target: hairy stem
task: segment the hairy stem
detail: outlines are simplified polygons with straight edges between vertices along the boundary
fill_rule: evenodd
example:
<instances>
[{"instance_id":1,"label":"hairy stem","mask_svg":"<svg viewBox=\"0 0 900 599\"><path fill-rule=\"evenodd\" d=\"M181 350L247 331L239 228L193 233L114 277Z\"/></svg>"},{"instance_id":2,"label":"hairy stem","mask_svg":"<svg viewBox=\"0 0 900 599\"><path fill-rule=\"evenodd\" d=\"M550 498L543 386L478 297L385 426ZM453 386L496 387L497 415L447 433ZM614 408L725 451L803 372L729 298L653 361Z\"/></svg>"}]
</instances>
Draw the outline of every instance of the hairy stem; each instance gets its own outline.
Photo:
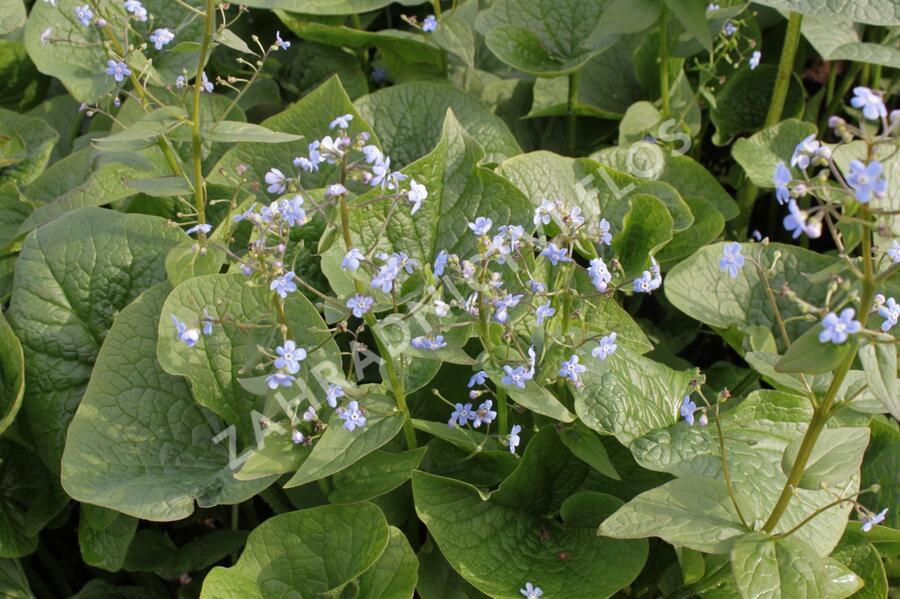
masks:
<instances>
[{"instance_id":1,"label":"hairy stem","mask_svg":"<svg viewBox=\"0 0 900 599\"><path fill-rule=\"evenodd\" d=\"M192 155L194 182L195 202L198 225L206 224L206 192L202 166L202 139L200 127L200 95L202 91L202 77L214 30L216 17L215 10L215 0L207 0L206 7L204 29L193 90L192 133ZM206 233L201 230L198 235L201 245L206 242Z\"/></svg>"},{"instance_id":2,"label":"hairy stem","mask_svg":"<svg viewBox=\"0 0 900 599\"><path fill-rule=\"evenodd\" d=\"M660 87L662 107L662 114L663 118L668 118L670 114L669 63L668 17L665 3L662 3L659 24L659 52L660 68L659 72L660 80Z\"/></svg>"},{"instance_id":3,"label":"hairy stem","mask_svg":"<svg viewBox=\"0 0 900 599\"><path fill-rule=\"evenodd\" d=\"M568 90L567 113L567 147L569 155L574 155L575 153L577 138L577 117L575 113L575 107L580 79L580 72L577 71L568 75Z\"/></svg>"}]
</instances>

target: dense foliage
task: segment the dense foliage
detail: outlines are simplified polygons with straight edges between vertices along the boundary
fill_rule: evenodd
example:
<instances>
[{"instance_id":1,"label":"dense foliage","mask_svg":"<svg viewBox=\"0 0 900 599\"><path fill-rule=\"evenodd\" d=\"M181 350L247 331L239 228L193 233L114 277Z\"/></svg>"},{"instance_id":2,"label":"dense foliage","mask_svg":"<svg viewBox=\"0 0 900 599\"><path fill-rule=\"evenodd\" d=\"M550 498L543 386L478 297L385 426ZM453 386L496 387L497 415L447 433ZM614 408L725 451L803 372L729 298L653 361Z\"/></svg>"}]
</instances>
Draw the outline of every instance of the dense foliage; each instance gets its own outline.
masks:
<instances>
[{"instance_id":1,"label":"dense foliage","mask_svg":"<svg viewBox=\"0 0 900 599\"><path fill-rule=\"evenodd\" d=\"M900 6L893 0L719 0L304 0L1 0L0 13L0 596L17 598L154 598L581 599L610 597L885 598L900 578L900 394L896 356L900 313L900 190Z\"/></svg>"}]
</instances>

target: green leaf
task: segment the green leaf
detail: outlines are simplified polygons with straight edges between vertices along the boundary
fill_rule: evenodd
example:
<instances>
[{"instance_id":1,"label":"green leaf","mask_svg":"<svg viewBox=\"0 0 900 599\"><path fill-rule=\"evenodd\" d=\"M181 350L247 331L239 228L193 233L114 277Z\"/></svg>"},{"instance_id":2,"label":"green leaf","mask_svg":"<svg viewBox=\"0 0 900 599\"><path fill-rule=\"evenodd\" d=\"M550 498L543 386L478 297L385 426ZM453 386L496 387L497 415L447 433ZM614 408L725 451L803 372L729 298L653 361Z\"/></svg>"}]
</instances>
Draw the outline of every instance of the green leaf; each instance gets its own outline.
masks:
<instances>
[{"instance_id":1,"label":"green leaf","mask_svg":"<svg viewBox=\"0 0 900 599\"><path fill-rule=\"evenodd\" d=\"M166 257L165 265L168 278L173 287L191 278L218 273L226 260L225 252L218 246L210 245L200 248L196 242L192 240L183 243L171 249Z\"/></svg>"},{"instance_id":2,"label":"green leaf","mask_svg":"<svg viewBox=\"0 0 900 599\"><path fill-rule=\"evenodd\" d=\"M688 33L709 51L712 51L712 39L707 22L705 3L700 0L664 0L667 7L675 16Z\"/></svg>"},{"instance_id":3,"label":"green leaf","mask_svg":"<svg viewBox=\"0 0 900 599\"><path fill-rule=\"evenodd\" d=\"M862 364L868 389L881 403L886 411L893 415L895 419L900 419L900 397L897 392L897 354L896 349L893 345L876 343L865 343L859 349L858 356Z\"/></svg>"},{"instance_id":4,"label":"green leaf","mask_svg":"<svg viewBox=\"0 0 900 599\"><path fill-rule=\"evenodd\" d=\"M861 472L862 478L861 487L865 488L877 483L881 487L877 493L867 493L860 496L859 501L870 510L879 512L886 507L900 505L900 454L900 433L894 423L887 424L874 419L870 424L871 432L871 442L866 452ZM890 509L886 515L885 526L900 528L900 514L897 509ZM896 540L900 543L900 535Z\"/></svg>"},{"instance_id":5,"label":"green leaf","mask_svg":"<svg viewBox=\"0 0 900 599\"><path fill-rule=\"evenodd\" d=\"M473 26L464 18L455 11L443 15L439 21L437 28L431 33L434 42L447 51L459 57L468 68L472 69L476 68L476 41Z\"/></svg>"},{"instance_id":6,"label":"green leaf","mask_svg":"<svg viewBox=\"0 0 900 599\"><path fill-rule=\"evenodd\" d=\"M202 131L203 139L209 141L232 143L260 143L277 144L302 140L304 136L269 130L266 126L243 122L225 120L219 123L213 128Z\"/></svg>"},{"instance_id":7,"label":"green leaf","mask_svg":"<svg viewBox=\"0 0 900 599\"><path fill-rule=\"evenodd\" d=\"M801 29L804 36L823 58L830 61L839 60L848 60L876 64L892 68L900 68L900 38L891 34L880 43L863 42L860 30L859 32L850 21L813 15L806 15L803 20Z\"/></svg>"},{"instance_id":8,"label":"green leaf","mask_svg":"<svg viewBox=\"0 0 900 599\"><path fill-rule=\"evenodd\" d=\"M261 183L266 172L273 167L288 173L296 171L292 164L293 157L307 154L308 142L334 133L327 126L338 114L352 114L354 118L347 134L352 138L364 131L371 135L370 144L379 145L377 137L353 106L337 77L333 77L282 112L263 121L260 125L270 130L303 136L305 140L279 144L239 143L228 150L211 171L207 182L230 185L230 177L234 177L234 169L240 164L247 164L250 168L244 178ZM304 176L304 186L310 189L324 186L336 168L323 164L319 173L312 173Z\"/></svg>"},{"instance_id":9,"label":"green leaf","mask_svg":"<svg viewBox=\"0 0 900 599\"><path fill-rule=\"evenodd\" d=\"M62 466L62 481L67 492L78 500L106 507L147 520L166 521L184 518L193 513L195 500L202 507L238 503L252 496L270 483L271 479L248 483L236 482L229 466L228 436L217 441L222 425L212 414L195 403L184 379L163 372L156 358L158 324L163 303L170 290L168 283L161 283L144 293L119 314L101 349L83 400L69 430Z\"/></svg>"},{"instance_id":10,"label":"green leaf","mask_svg":"<svg viewBox=\"0 0 900 599\"><path fill-rule=\"evenodd\" d=\"M763 128L770 99L774 89L778 70L775 66L763 64L754 70L741 69L734 73L718 93L716 106L710 111L710 119L717 129L712 141L717 145L724 145L737 135L755 132ZM804 92L802 84L796 75L792 75L783 112L783 118L799 117L802 113L804 108Z\"/></svg>"},{"instance_id":11,"label":"green leaf","mask_svg":"<svg viewBox=\"0 0 900 599\"><path fill-rule=\"evenodd\" d=\"M814 124L794 119L788 119L754 134L750 137L737 139L732 149L732 154L754 185L766 189L774 188L773 177L778 162L782 162L790 169L791 158L795 148L805 137L818 131ZM794 170L794 175L798 176L800 171Z\"/></svg>"},{"instance_id":12,"label":"green leaf","mask_svg":"<svg viewBox=\"0 0 900 599\"><path fill-rule=\"evenodd\" d=\"M171 135L182 128L186 129L189 127L187 111L179 106L164 106L144 115L120 131L104 137L97 138L94 143L99 149L105 152L128 152L142 149L155 144L162 135Z\"/></svg>"},{"instance_id":13,"label":"green leaf","mask_svg":"<svg viewBox=\"0 0 900 599\"><path fill-rule=\"evenodd\" d=\"M137 191L152 197L164 197L192 195L194 192L191 184L182 176L168 176L166 177L158 177L146 179L124 179L123 183L127 186Z\"/></svg>"},{"instance_id":14,"label":"green leaf","mask_svg":"<svg viewBox=\"0 0 900 599\"><path fill-rule=\"evenodd\" d=\"M228 599L232 598L259 599L273 596L320 597L330 592L334 596L340 596L339 591L374 565L389 544L389 527L381 511L374 504L360 503L347 506L322 506L273 516L251 532L245 549L237 563L231 568L216 567L205 577L201 599Z\"/></svg>"},{"instance_id":15,"label":"green leaf","mask_svg":"<svg viewBox=\"0 0 900 599\"><path fill-rule=\"evenodd\" d=\"M476 28L484 35L487 47L502 61L512 67L536 76L554 76L567 74L576 71L595 55L616 41L617 35L592 35L598 28L609 2L596 2L589 0L569 0L565 2L554 2L550 0L500 0L480 13L476 22Z\"/></svg>"},{"instance_id":16,"label":"green leaf","mask_svg":"<svg viewBox=\"0 0 900 599\"><path fill-rule=\"evenodd\" d=\"M819 340L819 335L822 331L822 324L817 324L810 328L794 341L782 357L775 365L776 372L783 373L802 373L819 374L826 373L836 370L856 348L856 344L853 339L841 344L823 343Z\"/></svg>"},{"instance_id":17,"label":"green leaf","mask_svg":"<svg viewBox=\"0 0 900 599\"><path fill-rule=\"evenodd\" d=\"M20 185L26 185L38 177L47 165L54 146L59 136L46 122L40 119L21 115L15 112L0 108L0 170L0 185L10 182Z\"/></svg>"},{"instance_id":18,"label":"green leaf","mask_svg":"<svg viewBox=\"0 0 900 599\"><path fill-rule=\"evenodd\" d=\"M74 16L75 7L83 5L80 0L58 0L55 4L40 2L33 6L25 27L25 44L29 55L42 73L58 78L77 101L91 103L122 86L105 72L106 61L109 57L105 44L107 31L117 36L115 43L125 46L127 42L121 35L126 14L124 6L112 0L102 0L93 6L95 14L102 14L110 24L109 30L95 26L83 26ZM152 83L159 85L172 84L183 69L195 73L199 48L194 45L191 49L166 49L157 51L151 47L146 49L146 55L132 46L125 60L136 75L146 69L146 75ZM165 22L171 25L184 22L185 26L179 27L177 41L199 40L203 20L191 18L192 14L187 9L177 5L171 5L165 0L144 0L143 5L152 16L165 17ZM52 28L50 43L41 43L41 36L48 28ZM195 1L189 3L199 7L203 4Z\"/></svg>"},{"instance_id":19,"label":"green leaf","mask_svg":"<svg viewBox=\"0 0 900 599\"><path fill-rule=\"evenodd\" d=\"M158 356L162 368L170 374L187 378L190 382L195 400L238 428L239 437L249 440L254 429L251 411L263 412L263 400L242 387L238 380L264 359L257 347L273 348L281 343L277 324L272 322L273 306L272 292L263 287L250 287L242 274L236 274L198 276L187 280L173 290L167 299L160 318ZM317 310L302 294L294 293L285 301L285 313L289 329L298 346L311 351L299 376L309 385L308 393L316 393L324 401L323 383L311 374L315 365L327 363L339 374L340 364L338 350ZM214 324L211 335L202 335L195 347L189 348L178 338L172 319L172 315L191 327L199 327L205 308ZM256 327L239 326L245 323L263 323L270 324Z\"/></svg>"},{"instance_id":20,"label":"green leaf","mask_svg":"<svg viewBox=\"0 0 900 599\"><path fill-rule=\"evenodd\" d=\"M869 430L865 428L833 428L822 431L812 451L798 485L800 488L817 490L826 486L834 487L846 481L859 472L864 452L869 442ZM788 475L795 462L802 440L797 438L786 449L781 462L783 472Z\"/></svg>"},{"instance_id":21,"label":"green leaf","mask_svg":"<svg viewBox=\"0 0 900 599\"><path fill-rule=\"evenodd\" d=\"M125 562L125 555L137 529L138 520L130 516L82 502L80 506L78 532L79 545L83 561L88 565L113 572L120 570Z\"/></svg>"},{"instance_id":22,"label":"green leaf","mask_svg":"<svg viewBox=\"0 0 900 599\"><path fill-rule=\"evenodd\" d=\"M68 424L88 383L93 365L104 338L116 315L144 290L165 279L164 259L169 249L185 239L185 235L159 218L140 215L126 215L107 210L85 208L71 213L31 234L26 240L17 263L15 285L7 317L22 345L25 358L25 393L19 421L44 463L54 472L58 470Z\"/></svg>"},{"instance_id":23,"label":"green leaf","mask_svg":"<svg viewBox=\"0 0 900 599\"><path fill-rule=\"evenodd\" d=\"M25 386L25 367L23 351L20 343L1 311L0 313L0 436L10 426L18 413L23 399Z\"/></svg>"},{"instance_id":24,"label":"green leaf","mask_svg":"<svg viewBox=\"0 0 900 599\"><path fill-rule=\"evenodd\" d=\"M31 592L27 577L23 568L18 560L0 559L0 592L6 599L34 599L35 596Z\"/></svg>"},{"instance_id":25,"label":"green leaf","mask_svg":"<svg viewBox=\"0 0 900 599\"><path fill-rule=\"evenodd\" d=\"M511 400L527 409L537 413L562 422L571 422L575 420L575 415L546 387L533 380L525 381L525 387L520 389L516 386L503 385L502 380L505 374L499 365L491 363L484 366L484 370L488 373L491 380L498 387L502 386Z\"/></svg>"},{"instance_id":26,"label":"green leaf","mask_svg":"<svg viewBox=\"0 0 900 599\"><path fill-rule=\"evenodd\" d=\"M797 12L815 17L856 21L876 25L900 25L900 6L890 0L856 0L851 3L844 2L840 0L760 0L759 4L767 5L780 10Z\"/></svg>"},{"instance_id":27,"label":"green leaf","mask_svg":"<svg viewBox=\"0 0 900 599\"><path fill-rule=\"evenodd\" d=\"M636 276L650 264L650 257L668 243L672 238L672 218L665 206L652 195L636 194L630 200L630 209L623 222L623 229L613 240L612 246L618 256L626 276Z\"/></svg>"},{"instance_id":28,"label":"green leaf","mask_svg":"<svg viewBox=\"0 0 900 599\"><path fill-rule=\"evenodd\" d=\"M708 553L725 553L730 551L736 540L746 532L740 523L730 499L724 482L716 479L694 477L676 479L640 494L607 518L599 528L598 534L615 538L634 539L655 536L669 543Z\"/></svg>"},{"instance_id":29,"label":"green leaf","mask_svg":"<svg viewBox=\"0 0 900 599\"><path fill-rule=\"evenodd\" d=\"M583 376L584 386L574 391L576 412L580 420L589 427L601 433L612 434L622 443L626 444L650 431L670 425L677 421L678 407L696 373L692 371L677 371L619 346L617 351L600 363L586 351L580 352L581 362L590 365Z\"/></svg>"},{"instance_id":30,"label":"green leaf","mask_svg":"<svg viewBox=\"0 0 900 599\"><path fill-rule=\"evenodd\" d=\"M349 431L342 427L343 422L336 410L332 415L325 432L315 445L307 458L293 476L284 484L285 488L300 486L339 472L381 447L395 437L402 427L405 416L395 408L393 401L383 396L370 395L360 400L361 408L367 412L366 426L361 430Z\"/></svg>"},{"instance_id":31,"label":"green leaf","mask_svg":"<svg viewBox=\"0 0 900 599\"><path fill-rule=\"evenodd\" d=\"M781 465L787 447L802 438L812 416L810 402L806 397L777 391L764 390L753 392L736 406L721 413L720 422L725 441L729 472L744 516L748 522L766 521L787 481ZM692 426L683 421L668 427L649 432L629 445L636 460L642 467L683 477L713 477L722 480L718 431L711 412L709 426ZM847 524L852 505L843 504L824 511L794 534L808 543L821 555L827 555L834 548ZM799 487L777 526L775 533L786 532L835 499L833 486L829 489ZM864 446L853 442L857 432L843 435L828 435L832 451L847 463L859 464ZM844 494L852 494L859 488L858 475L854 471L843 479L839 487Z\"/></svg>"},{"instance_id":32,"label":"green leaf","mask_svg":"<svg viewBox=\"0 0 900 599\"><path fill-rule=\"evenodd\" d=\"M466 580L449 565L432 540L430 538L417 555L419 563L418 581L416 591L422 599L489 599L488 597L469 584Z\"/></svg>"},{"instance_id":33,"label":"green leaf","mask_svg":"<svg viewBox=\"0 0 900 599\"><path fill-rule=\"evenodd\" d=\"M427 449L423 447L418 449L397 453L379 450L372 453L336 474L332 480L333 491L328 495L329 502L337 504L362 501L388 493L410 479L414 469L418 468Z\"/></svg>"},{"instance_id":34,"label":"green leaf","mask_svg":"<svg viewBox=\"0 0 900 599\"><path fill-rule=\"evenodd\" d=\"M376 563L354 582L359 589L358 599L412 599L418 578L418 561L404 534L398 529L392 526L389 530L389 537L388 544Z\"/></svg>"},{"instance_id":35,"label":"green leaf","mask_svg":"<svg viewBox=\"0 0 900 599\"><path fill-rule=\"evenodd\" d=\"M246 5L258 8L275 8L300 12L312 15L346 15L376 11L390 4L395 0L252 0ZM420 4L425 0L399 0L400 5L411 6Z\"/></svg>"},{"instance_id":36,"label":"green leaf","mask_svg":"<svg viewBox=\"0 0 900 599\"><path fill-rule=\"evenodd\" d=\"M787 599L797 597L846 597L862 586L862 581L848 569L836 561L819 556L810 546L794 536L775 541L763 533L751 533L735 542L731 555L732 570L742 597L755 598ZM840 586L835 589L835 581Z\"/></svg>"},{"instance_id":37,"label":"green leaf","mask_svg":"<svg viewBox=\"0 0 900 599\"><path fill-rule=\"evenodd\" d=\"M614 497L598 493L584 492L568 496L559 509L562 522L554 521L551 527L543 513L533 512L512 502L484 498L475 487L455 480L415 471L413 475L413 489L416 511L450 564L472 585L492 597L507 599L521 598L519 591L525 581L534 580L547 595L574 599L608 597L631 582L641 570L647 555L647 545L643 542L618 541L596 536L596 527L600 520L621 504ZM560 551L569 553L564 567L560 567ZM541 533L549 528L549 536ZM528 498L519 494L518 499Z\"/></svg>"},{"instance_id":38,"label":"green leaf","mask_svg":"<svg viewBox=\"0 0 900 599\"><path fill-rule=\"evenodd\" d=\"M610 459L602 442L598 436L580 422L576 422L571 428L563 428L560 432L560 439L573 454L599 472L604 475L615 480L622 480Z\"/></svg>"},{"instance_id":39,"label":"green leaf","mask_svg":"<svg viewBox=\"0 0 900 599\"><path fill-rule=\"evenodd\" d=\"M479 451L479 447L489 450L495 450L501 447L495 438L487 436L483 433L466 429L451 428L444 422L432 422L414 418L412 422L415 429L430 434L469 452Z\"/></svg>"},{"instance_id":40,"label":"green leaf","mask_svg":"<svg viewBox=\"0 0 900 599\"><path fill-rule=\"evenodd\" d=\"M357 99L355 105L364 119L371 124L383 145L383 149L397 165L403 166L411 163L435 149L443 134L442 128L448 109L452 111L461 126L483 148L485 161L496 163L520 153L521 149L506 124L477 98L449 85L431 82L418 81L388 87Z\"/></svg>"},{"instance_id":41,"label":"green leaf","mask_svg":"<svg viewBox=\"0 0 900 599\"><path fill-rule=\"evenodd\" d=\"M731 279L728 273L719 268L719 260L723 254L724 242L704 247L689 258L679 263L668 273L663 287L667 298L674 306L692 318L719 329L735 328L748 334L753 327L760 326L768 328L778 339L780 335L775 316L769 306L765 288L752 262L756 262L768 267L778 258L768 278L770 287L777 290L788 284L793 292L813 305L825 304L826 286L812 280L811 275L834 265L837 259L798 247L772 243L766 244L741 244L741 254L747 257L747 264L740 270L736 279ZM777 294L776 301L791 338L797 338L809 325L807 321L787 320L803 314L794 302Z\"/></svg>"},{"instance_id":42,"label":"green leaf","mask_svg":"<svg viewBox=\"0 0 900 599\"><path fill-rule=\"evenodd\" d=\"M844 535L835 550L831 555L830 559L838 562L850 570L860 579L863 587L852 595L857 599L880 599L887 596L889 587L884 565L877 549L867 539L864 533L860 533L848 530Z\"/></svg>"},{"instance_id":43,"label":"green leaf","mask_svg":"<svg viewBox=\"0 0 900 599\"><path fill-rule=\"evenodd\" d=\"M691 255L701 248L717 239L724 228L725 222L721 213L717 210L706 200L700 197L694 197L686 196L685 201L689 206L694 217L694 224L685 231L676 232L671 239L654 257L666 268L670 268L674 264Z\"/></svg>"},{"instance_id":44,"label":"green leaf","mask_svg":"<svg viewBox=\"0 0 900 599\"><path fill-rule=\"evenodd\" d=\"M0 7L0 35L7 34L24 25L26 18L26 11L25 6L22 0L9 0Z\"/></svg>"},{"instance_id":45,"label":"green leaf","mask_svg":"<svg viewBox=\"0 0 900 599\"><path fill-rule=\"evenodd\" d=\"M31 554L38 545L38 536L42 528L56 516L68 503L68 499L59 488L58 483L32 452L7 439L0 439L0 455L4 456L0 464L0 558L17 558Z\"/></svg>"},{"instance_id":46,"label":"green leaf","mask_svg":"<svg viewBox=\"0 0 900 599\"><path fill-rule=\"evenodd\" d=\"M125 556L124 568L131 572L151 572L166 580L175 580L185 573L201 571L230 555L236 553L242 549L249 533L241 530L216 530L196 537L182 546L178 548L166 533L148 529L138 531Z\"/></svg>"}]
</instances>

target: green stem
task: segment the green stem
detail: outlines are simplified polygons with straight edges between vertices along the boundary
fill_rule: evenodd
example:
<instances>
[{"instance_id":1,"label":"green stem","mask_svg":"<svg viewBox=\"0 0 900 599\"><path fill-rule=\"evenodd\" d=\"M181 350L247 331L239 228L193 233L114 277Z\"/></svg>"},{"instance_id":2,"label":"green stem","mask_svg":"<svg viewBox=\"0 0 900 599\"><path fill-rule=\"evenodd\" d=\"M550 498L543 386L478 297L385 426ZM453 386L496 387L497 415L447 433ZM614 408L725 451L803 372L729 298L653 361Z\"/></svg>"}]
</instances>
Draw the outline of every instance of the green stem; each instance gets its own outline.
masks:
<instances>
[{"instance_id":1,"label":"green stem","mask_svg":"<svg viewBox=\"0 0 900 599\"><path fill-rule=\"evenodd\" d=\"M819 436L831 414L831 408L839 390L856 357L857 350L853 349L839 366L822 402L814 412L812 420L805 434L786 483L772 511L763 528L765 532L772 533L787 507L802 476ZM875 294L875 286L876 282L872 257L871 233L866 227L862 241L862 250L864 270L859 318L863 327L865 327ZM868 207L863 205L862 217L868 221L870 214Z\"/></svg>"},{"instance_id":2,"label":"green stem","mask_svg":"<svg viewBox=\"0 0 900 599\"><path fill-rule=\"evenodd\" d=\"M202 91L202 77L215 25L215 0L207 0L205 16L205 23L198 62L193 91L192 136L192 155L194 182L195 202L198 224L202 225L206 223L205 207L206 201L206 192L202 166L202 139L200 126L201 106L200 95ZM202 246L206 240L206 234L200 230L198 237Z\"/></svg>"},{"instance_id":3,"label":"green stem","mask_svg":"<svg viewBox=\"0 0 900 599\"><path fill-rule=\"evenodd\" d=\"M667 119L670 114L669 63L668 17L666 5L662 3L659 25L659 48L660 70L660 86L662 106L662 116Z\"/></svg>"},{"instance_id":4,"label":"green stem","mask_svg":"<svg viewBox=\"0 0 900 599\"><path fill-rule=\"evenodd\" d=\"M781 118L791 81L797 50L799 46L801 34L802 14L791 12L789 18L782 52L778 68L775 85L764 125L765 129L778 123ZM732 229L734 235L744 238L755 200L759 190L753 183L746 179L744 184L738 192L737 202L741 211Z\"/></svg>"},{"instance_id":5,"label":"green stem","mask_svg":"<svg viewBox=\"0 0 900 599\"><path fill-rule=\"evenodd\" d=\"M260 493L260 497L265 501L276 514L281 514L293 511L296 509L282 489L276 485L272 485Z\"/></svg>"},{"instance_id":6,"label":"green stem","mask_svg":"<svg viewBox=\"0 0 900 599\"><path fill-rule=\"evenodd\" d=\"M410 412L406 400L405 389L402 379L398 376L396 367L388 350L375 327L376 321L373 314L367 313L364 319L367 325L372 332L379 354L383 361L385 368L398 408L404 416L403 429L408 450L418 447ZM339 201L342 235L345 246L348 251L353 245L349 222L349 209L345 195L340 195ZM365 292L360 281L354 281L358 293ZM343 167L342 173L346 171ZM342 174L342 182L344 178Z\"/></svg>"},{"instance_id":7,"label":"green stem","mask_svg":"<svg viewBox=\"0 0 900 599\"><path fill-rule=\"evenodd\" d=\"M442 14L442 11L441 7L440 0L432 0L432 5L435 17L440 18Z\"/></svg>"},{"instance_id":8,"label":"green stem","mask_svg":"<svg viewBox=\"0 0 900 599\"><path fill-rule=\"evenodd\" d=\"M836 61L831 61L829 64L829 74L827 82L826 94L825 101L826 105L832 101L834 96L838 69Z\"/></svg>"},{"instance_id":9,"label":"green stem","mask_svg":"<svg viewBox=\"0 0 900 599\"><path fill-rule=\"evenodd\" d=\"M580 72L576 71L568 75L568 91L567 114L567 147L569 155L575 155L577 136L577 117L575 113L575 104L577 100L578 89L580 80Z\"/></svg>"},{"instance_id":10,"label":"green stem","mask_svg":"<svg viewBox=\"0 0 900 599\"><path fill-rule=\"evenodd\" d=\"M500 435L504 435L508 434L508 411L506 393L504 389L498 386L496 391L498 420L498 431Z\"/></svg>"}]
</instances>

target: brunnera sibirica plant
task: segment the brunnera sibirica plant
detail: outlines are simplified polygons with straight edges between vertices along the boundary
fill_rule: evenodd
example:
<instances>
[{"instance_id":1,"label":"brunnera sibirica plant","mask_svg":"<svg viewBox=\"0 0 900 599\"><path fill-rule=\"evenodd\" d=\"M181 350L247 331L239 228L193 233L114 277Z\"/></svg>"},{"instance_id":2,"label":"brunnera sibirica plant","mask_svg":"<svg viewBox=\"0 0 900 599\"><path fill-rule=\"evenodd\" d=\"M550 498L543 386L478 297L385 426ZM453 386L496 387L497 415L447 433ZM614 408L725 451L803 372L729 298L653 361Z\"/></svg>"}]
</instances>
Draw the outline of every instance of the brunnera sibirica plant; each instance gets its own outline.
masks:
<instances>
[{"instance_id":1,"label":"brunnera sibirica plant","mask_svg":"<svg viewBox=\"0 0 900 599\"><path fill-rule=\"evenodd\" d=\"M6 0L0 7L0 495L0 594L11 597L503 599L894 597L900 574L900 395L897 354L900 289L900 114L900 15L895 2L631 0L250 0Z\"/></svg>"}]
</instances>

